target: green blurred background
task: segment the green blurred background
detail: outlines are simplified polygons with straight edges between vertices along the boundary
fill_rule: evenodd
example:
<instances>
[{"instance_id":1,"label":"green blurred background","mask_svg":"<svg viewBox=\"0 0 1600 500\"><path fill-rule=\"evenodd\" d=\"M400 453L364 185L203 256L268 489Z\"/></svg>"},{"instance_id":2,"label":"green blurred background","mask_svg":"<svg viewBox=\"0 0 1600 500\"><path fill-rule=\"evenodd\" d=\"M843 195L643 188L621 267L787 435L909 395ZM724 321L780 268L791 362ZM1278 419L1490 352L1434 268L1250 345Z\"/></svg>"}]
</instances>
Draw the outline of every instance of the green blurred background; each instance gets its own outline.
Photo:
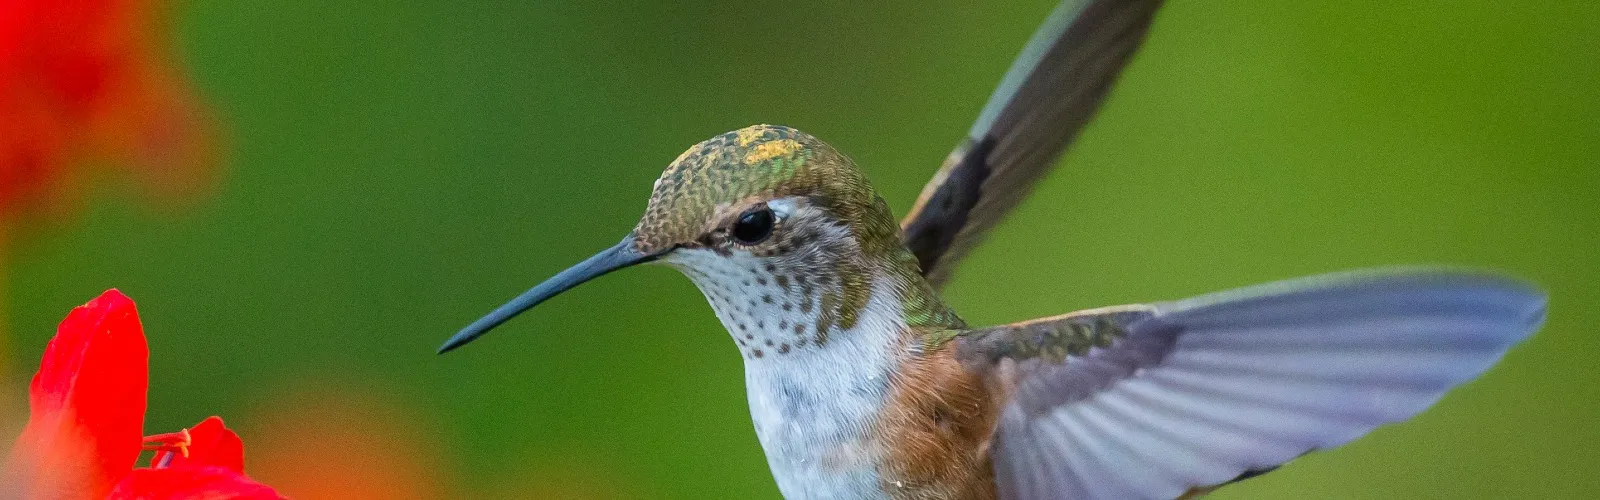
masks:
<instances>
[{"instance_id":1,"label":"green blurred background","mask_svg":"<svg viewBox=\"0 0 1600 500\"><path fill-rule=\"evenodd\" d=\"M683 148L712 135L756 122L795 125L853 155L899 214L968 125L1020 46L1055 2L739 2L627 3L233 0L189 3L174 13L180 56L225 131L225 161L215 191L179 211L151 210L113 179L97 183L80 213L13 241L8 275L11 378L19 388L64 313L112 286L138 300L152 347L149 432L171 430L220 413L245 436L253 475L306 499L328 494L302 485L317 473L381 476L392 490L362 490L370 497L768 498L777 496L745 408L741 360L693 285L665 267L636 268L581 287L458 352L438 358L432 350L456 329L558 270L616 241L636 220L654 178ZM1292 276L1391 263L1456 263L1497 268L1534 280L1552 293L1546 328L1481 379L1455 391L1419 418L1223 491L1216 498L1591 497L1600 494L1600 372L1595 367L1600 290L1600 2L1212 2L1173 0L1160 14L1144 49L1059 170L962 267L946 296L974 324L1006 322L1101 305L1178 297Z\"/></svg>"}]
</instances>

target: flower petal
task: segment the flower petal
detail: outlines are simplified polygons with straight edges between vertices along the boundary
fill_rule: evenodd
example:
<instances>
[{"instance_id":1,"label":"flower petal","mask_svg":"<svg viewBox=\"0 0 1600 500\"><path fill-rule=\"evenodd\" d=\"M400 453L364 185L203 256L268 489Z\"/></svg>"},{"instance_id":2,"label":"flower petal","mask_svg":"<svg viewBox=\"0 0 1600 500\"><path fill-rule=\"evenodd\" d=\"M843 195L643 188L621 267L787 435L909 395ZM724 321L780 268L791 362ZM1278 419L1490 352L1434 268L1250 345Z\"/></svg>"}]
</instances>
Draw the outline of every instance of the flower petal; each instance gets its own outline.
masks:
<instances>
[{"instance_id":1,"label":"flower petal","mask_svg":"<svg viewBox=\"0 0 1600 500\"><path fill-rule=\"evenodd\" d=\"M184 466L158 469L135 469L119 482L106 498L113 500L221 500L229 499L250 500L277 500L282 498L274 489L256 482L242 474L224 467L208 466Z\"/></svg>"},{"instance_id":2,"label":"flower petal","mask_svg":"<svg viewBox=\"0 0 1600 500\"><path fill-rule=\"evenodd\" d=\"M133 467L142 446L141 434L148 382L148 350L133 301L114 289L72 311L59 326L55 338L49 342L30 388L30 420L8 456L5 479L7 487L24 488L32 494L29 498L86 498L103 496Z\"/></svg>"},{"instance_id":3,"label":"flower petal","mask_svg":"<svg viewBox=\"0 0 1600 500\"><path fill-rule=\"evenodd\" d=\"M220 417L211 416L188 430L190 438L187 454L164 451L158 452L151 461L153 467L170 467L175 468L188 466L192 467L211 466L221 467L239 473L243 473L243 452L242 441L237 434L226 427Z\"/></svg>"}]
</instances>

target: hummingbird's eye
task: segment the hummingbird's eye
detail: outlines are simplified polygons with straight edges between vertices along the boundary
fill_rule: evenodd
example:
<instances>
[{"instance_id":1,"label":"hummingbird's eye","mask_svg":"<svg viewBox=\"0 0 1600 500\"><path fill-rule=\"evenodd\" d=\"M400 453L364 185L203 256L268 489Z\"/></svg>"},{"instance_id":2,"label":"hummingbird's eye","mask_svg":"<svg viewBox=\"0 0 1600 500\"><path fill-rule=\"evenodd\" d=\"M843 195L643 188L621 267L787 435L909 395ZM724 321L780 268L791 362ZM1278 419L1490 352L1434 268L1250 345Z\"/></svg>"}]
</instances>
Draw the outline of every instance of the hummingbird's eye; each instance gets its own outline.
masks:
<instances>
[{"instance_id":1,"label":"hummingbird's eye","mask_svg":"<svg viewBox=\"0 0 1600 500\"><path fill-rule=\"evenodd\" d=\"M744 245L754 245L766 239L772 232L775 220L775 216L770 208L764 204L747 211L740 215L732 229L733 238L738 242Z\"/></svg>"}]
</instances>

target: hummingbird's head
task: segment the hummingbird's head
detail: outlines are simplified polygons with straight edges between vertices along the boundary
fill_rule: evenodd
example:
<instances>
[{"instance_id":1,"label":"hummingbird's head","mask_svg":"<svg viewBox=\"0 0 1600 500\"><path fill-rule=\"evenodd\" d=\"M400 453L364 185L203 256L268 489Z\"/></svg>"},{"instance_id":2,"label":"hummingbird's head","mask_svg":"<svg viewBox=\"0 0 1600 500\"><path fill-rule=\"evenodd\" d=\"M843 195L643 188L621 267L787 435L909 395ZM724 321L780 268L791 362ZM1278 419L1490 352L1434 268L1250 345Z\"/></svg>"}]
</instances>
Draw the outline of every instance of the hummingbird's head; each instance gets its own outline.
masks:
<instances>
[{"instance_id":1,"label":"hummingbird's head","mask_svg":"<svg viewBox=\"0 0 1600 500\"><path fill-rule=\"evenodd\" d=\"M849 231L856 239L880 245L898 244L895 223L884 204L852 161L825 143L798 130L779 126L757 125L719 135L691 147L670 164L656 182L646 212L632 234L640 252L653 253L683 249L706 250L721 254L737 252L773 257L793 252L796 247L812 241L794 239L798 232L814 233L817 228L796 226L833 225Z\"/></svg>"},{"instance_id":2,"label":"hummingbird's head","mask_svg":"<svg viewBox=\"0 0 1600 500\"><path fill-rule=\"evenodd\" d=\"M874 292L889 291L917 313L936 312L953 320L920 277L914 257L900 244L899 229L887 206L849 158L811 135L783 126L757 125L716 136L691 147L668 166L654 186L648 206L636 227L620 243L553 277L458 333L441 348L442 352L466 343L494 326L560 292L615 269L654 260L668 264L689 276L706 296L729 331L751 357L825 342L831 332L852 327Z\"/></svg>"}]
</instances>

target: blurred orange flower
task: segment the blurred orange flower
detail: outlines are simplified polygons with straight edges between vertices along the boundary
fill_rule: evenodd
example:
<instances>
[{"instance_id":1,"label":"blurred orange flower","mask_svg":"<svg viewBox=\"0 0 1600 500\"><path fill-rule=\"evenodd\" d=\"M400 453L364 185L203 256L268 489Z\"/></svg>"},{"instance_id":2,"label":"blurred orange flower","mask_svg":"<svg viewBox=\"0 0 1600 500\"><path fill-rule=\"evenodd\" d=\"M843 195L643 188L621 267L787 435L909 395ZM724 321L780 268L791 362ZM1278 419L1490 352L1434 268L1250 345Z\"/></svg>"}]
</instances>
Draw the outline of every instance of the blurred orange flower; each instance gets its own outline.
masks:
<instances>
[{"instance_id":1,"label":"blurred orange flower","mask_svg":"<svg viewBox=\"0 0 1600 500\"><path fill-rule=\"evenodd\" d=\"M250 416L251 433L263 440L252 452L252 469L257 477L274 485L284 494L293 498L358 500L421 500L443 498L482 498L473 496L449 494L448 470L439 450L448 449L408 406L391 401L375 392L349 386L322 376L297 377L294 389L275 392L268 405Z\"/></svg>"},{"instance_id":2,"label":"blurred orange flower","mask_svg":"<svg viewBox=\"0 0 1600 500\"><path fill-rule=\"evenodd\" d=\"M159 192L175 193L202 185L199 175L209 163L205 124L198 105L173 62L166 56L168 3L157 0L0 0L0 221L24 209L61 209L72 190L74 164L90 159L135 169L146 185Z\"/></svg>"},{"instance_id":3,"label":"blurred orange flower","mask_svg":"<svg viewBox=\"0 0 1600 500\"><path fill-rule=\"evenodd\" d=\"M279 499L277 492L243 475L242 441L216 417L209 417L193 428L179 432L141 438L148 385L148 349L134 303L115 289L70 312L48 345L30 387L30 413L28 423L12 449L0 477L0 491L30 499L112 498L117 499ZM142 449L157 450L148 468L134 468Z\"/></svg>"},{"instance_id":4,"label":"blurred orange flower","mask_svg":"<svg viewBox=\"0 0 1600 500\"><path fill-rule=\"evenodd\" d=\"M357 381L326 373L303 372L292 375L292 386L270 392L274 395L247 418L252 437L260 442L251 446L251 475L273 485L281 493L292 498L356 500L424 500L444 498L601 500L642 497L624 474L612 468L606 458L577 453L541 458L539 453L517 458L511 469L491 471L496 477L461 478L460 448L452 446L452 430L441 427L425 407L386 390L386 384Z\"/></svg>"}]
</instances>

